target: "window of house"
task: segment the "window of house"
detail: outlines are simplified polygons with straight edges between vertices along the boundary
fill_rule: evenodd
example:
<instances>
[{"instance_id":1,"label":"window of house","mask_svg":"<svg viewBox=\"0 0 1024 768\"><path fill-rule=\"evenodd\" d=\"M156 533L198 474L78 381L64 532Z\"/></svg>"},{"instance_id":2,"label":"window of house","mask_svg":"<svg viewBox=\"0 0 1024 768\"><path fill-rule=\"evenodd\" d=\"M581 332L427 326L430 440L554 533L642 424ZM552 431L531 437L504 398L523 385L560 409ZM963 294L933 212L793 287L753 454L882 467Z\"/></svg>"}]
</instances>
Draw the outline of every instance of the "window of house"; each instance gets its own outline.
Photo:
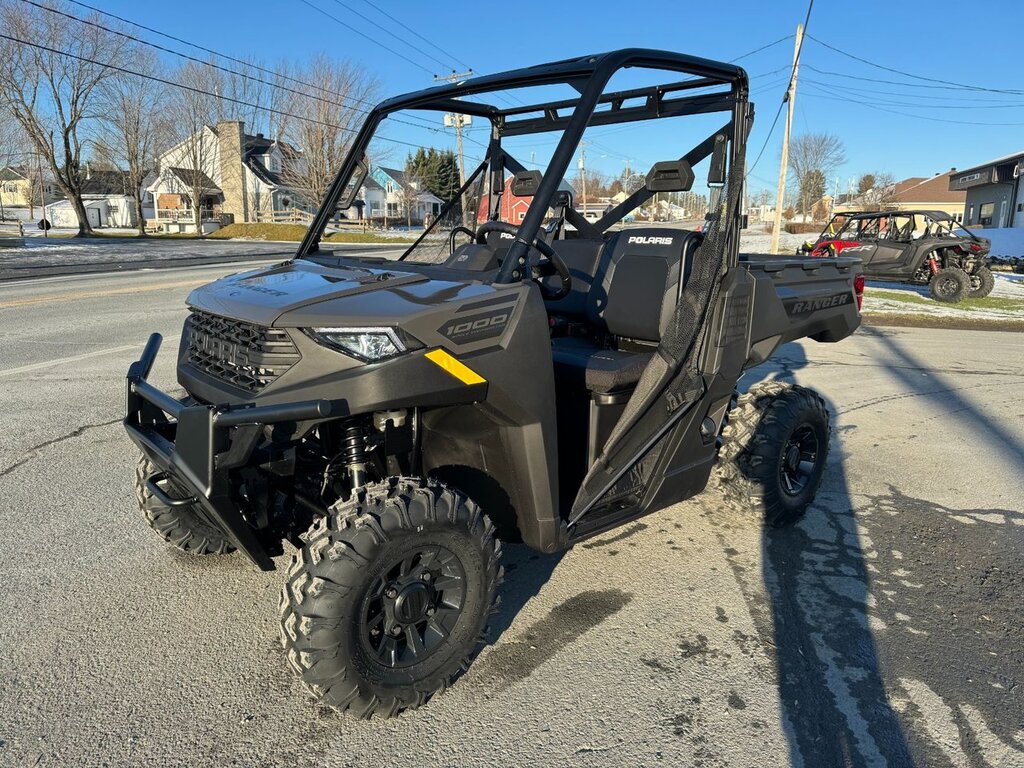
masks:
<instances>
[{"instance_id":1,"label":"window of house","mask_svg":"<svg viewBox=\"0 0 1024 768\"><path fill-rule=\"evenodd\" d=\"M981 204L978 223L984 226L991 226L993 219L995 206L994 202Z\"/></svg>"},{"instance_id":2,"label":"window of house","mask_svg":"<svg viewBox=\"0 0 1024 768\"><path fill-rule=\"evenodd\" d=\"M386 190L388 194L393 194L394 190L393 184L389 182L386 186Z\"/></svg>"},{"instance_id":3,"label":"window of house","mask_svg":"<svg viewBox=\"0 0 1024 768\"><path fill-rule=\"evenodd\" d=\"M387 216L398 216L398 207L397 203L389 202L387 205Z\"/></svg>"}]
</instances>

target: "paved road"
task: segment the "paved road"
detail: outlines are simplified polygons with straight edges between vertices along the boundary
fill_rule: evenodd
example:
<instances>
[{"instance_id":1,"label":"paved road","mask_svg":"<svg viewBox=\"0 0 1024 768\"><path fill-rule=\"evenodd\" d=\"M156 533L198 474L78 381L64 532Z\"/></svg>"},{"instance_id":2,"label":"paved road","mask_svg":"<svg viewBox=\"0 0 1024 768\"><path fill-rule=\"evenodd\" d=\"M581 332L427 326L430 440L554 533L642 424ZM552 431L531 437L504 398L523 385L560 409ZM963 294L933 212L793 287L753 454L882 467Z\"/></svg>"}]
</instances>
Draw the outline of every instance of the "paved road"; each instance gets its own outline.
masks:
<instances>
[{"instance_id":1,"label":"paved road","mask_svg":"<svg viewBox=\"0 0 1024 768\"><path fill-rule=\"evenodd\" d=\"M453 765L950 766L980 768L1024 765L1024 631L1021 623L1024 441L1024 344L1019 334L870 328L839 345L793 344L743 382L774 375L820 388L836 415L834 446L820 499L798 528L768 535L709 493L552 558L511 547L503 606L477 663L455 687L423 709L390 721L360 722L341 717L309 701L280 655L275 618L280 573L261 573L240 557L193 558L178 554L149 531L134 508L130 484L135 452L119 426L124 370L152 329L176 336L189 287L239 265L12 283L0 287L0 730L0 766L343 765ZM154 372L157 383L173 387L172 354L163 354Z\"/></svg>"},{"instance_id":2,"label":"paved road","mask_svg":"<svg viewBox=\"0 0 1024 768\"><path fill-rule=\"evenodd\" d=\"M299 243L232 240L203 240L168 238L135 239L124 238L57 239L29 238L24 248L0 248L0 281L145 269L153 269L245 261L255 258L279 260L293 256ZM386 244L329 244L326 248L333 252L349 254L370 253L377 255L396 255L402 251Z\"/></svg>"}]
</instances>

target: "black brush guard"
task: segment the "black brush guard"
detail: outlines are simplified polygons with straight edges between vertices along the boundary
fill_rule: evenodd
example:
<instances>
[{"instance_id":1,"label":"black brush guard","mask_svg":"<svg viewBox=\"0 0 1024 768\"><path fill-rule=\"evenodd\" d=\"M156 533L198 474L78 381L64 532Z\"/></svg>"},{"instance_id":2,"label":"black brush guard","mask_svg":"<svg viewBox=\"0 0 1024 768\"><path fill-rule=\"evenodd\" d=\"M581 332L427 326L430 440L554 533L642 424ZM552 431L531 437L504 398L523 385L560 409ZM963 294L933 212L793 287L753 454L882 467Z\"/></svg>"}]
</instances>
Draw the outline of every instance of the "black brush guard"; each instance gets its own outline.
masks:
<instances>
[{"instance_id":1,"label":"black brush guard","mask_svg":"<svg viewBox=\"0 0 1024 768\"><path fill-rule=\"evenodd\" d=\"M158 473L147 480L147 488L160 502L171 507L197 505L209 523L222 530L237 548L263 570L274 570L275 566L244 515L229 479L230 470L246 464L258 442L266 425L322 419L331 415L334 405L326 399L267 406L237 406L185 405L147 382L162 341L162 335L155 333L150 336L140 359L131 365L127 374L125 427L129 436L158 469ZM175 498L159 485L163 480L171 480L192 495Z\"/></svg>"}]
</instances>

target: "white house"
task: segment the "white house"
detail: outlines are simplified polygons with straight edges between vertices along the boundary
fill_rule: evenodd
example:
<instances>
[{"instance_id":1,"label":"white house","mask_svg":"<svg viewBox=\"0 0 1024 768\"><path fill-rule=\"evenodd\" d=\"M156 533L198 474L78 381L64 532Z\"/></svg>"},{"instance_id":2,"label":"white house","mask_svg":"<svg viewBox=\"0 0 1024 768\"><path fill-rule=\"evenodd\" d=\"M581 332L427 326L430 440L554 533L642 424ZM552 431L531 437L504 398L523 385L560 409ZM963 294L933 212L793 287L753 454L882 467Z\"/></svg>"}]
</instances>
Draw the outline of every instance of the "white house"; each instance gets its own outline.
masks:
<instances>
[{"instance_id":1,"label":"white house","mask_svg":"<svg viewBox=\"0 0 1024 768\"><path fill-rule=\"evenodd\" d=\"M374 209L367 218L380 218L393 220L400 224L402 220L421 224L439 213L444 204L443 200L415 181L409 182L404 171L377 166L373 169L367 181L374 180L382 189L381 202L384 210Z\"/></svg>"},{"instance_id":2,"label":"white house","mask_svg":"<svg viewBox=\"0 0 1024 768\"><path fill-rule=\"evenodd\" d=\"M82 185L82 198L90 226L95 229L106 228L130 228L136 226L135 207L135 198L126 174L120 171L104 170L93 170L87 162L86 167L86 178ZM69 201L63 200L46 205L46 217L55 228L77 228L79 223L77 214Z\"/></svg>"},{"instance_id":3,"label":"white house","mask_svg":"<svg viewBox=\"0 0 1024 768\"><path fill-rule=\"evenodd\" d=\"M297 150L285 143L266 138L262 134L248 135L241 121L223 121L215 127L206 126L159 156L157 173L143 191L153 198L154 217L150 225L165 231L195 231L195 212L198 205L203 232L209 232L228 222L248 222L271 221L297 207L306 208L306 203L285 182L283 177L289 169L299 170L300 156Z\"/></svg>"}]
</instances>

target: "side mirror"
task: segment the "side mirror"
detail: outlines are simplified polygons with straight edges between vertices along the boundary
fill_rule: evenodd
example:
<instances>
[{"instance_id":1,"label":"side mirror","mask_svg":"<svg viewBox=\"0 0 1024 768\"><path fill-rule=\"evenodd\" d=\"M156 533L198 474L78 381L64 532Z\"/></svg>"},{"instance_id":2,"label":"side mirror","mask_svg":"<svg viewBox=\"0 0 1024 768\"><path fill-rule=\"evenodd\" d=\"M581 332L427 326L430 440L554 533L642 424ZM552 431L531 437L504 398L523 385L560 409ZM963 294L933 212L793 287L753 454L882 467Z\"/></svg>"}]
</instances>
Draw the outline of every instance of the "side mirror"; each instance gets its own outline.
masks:
<instances>
[{"instance_id":1,"label":"side mirror","mask_svg":"<svg viewBox=\"0 0 1024 768\"><path fill-rule=\"evenodd\" d=\"M716 135L709 168L707 180L708 186L719 185L724 185L726 178L726 156L727 144L726 137L721 134Z\"/></svg>"},{"instance_id":2,"label":"side mirror","mask_svg":"<svg viewBox=\"0 0 1024 768\"><path fill-rule=\"evenodd\" d=\"M517 172L514 176L511 188L511 193L517 197L533 197L539 188L543 176L539 170L525 170Z\"/></svg>"},{"instance_id":3,"label":"side mirror","mask_svg":"<svg viewBox=\"0 0 1024 768\"><path fill-rule=\"evenodd\" d=\"M336 206L336 210L347 210L353 205L365 180L368 173L367 167L364 161L360 161L357 166L353 174L345 191Z\"/></svg>"},{"instance_id":4,"label":"side mirror","mask_svg":"<svg viewBox=\"0 0 1024 768\"><path fill-rule=\"evenodd\" d=\"M684 160L656 162L646 176L646 188L652 192L682 192L691 190L694 180L694 173L689 163Z\"/></svg>"}]
</instances>

